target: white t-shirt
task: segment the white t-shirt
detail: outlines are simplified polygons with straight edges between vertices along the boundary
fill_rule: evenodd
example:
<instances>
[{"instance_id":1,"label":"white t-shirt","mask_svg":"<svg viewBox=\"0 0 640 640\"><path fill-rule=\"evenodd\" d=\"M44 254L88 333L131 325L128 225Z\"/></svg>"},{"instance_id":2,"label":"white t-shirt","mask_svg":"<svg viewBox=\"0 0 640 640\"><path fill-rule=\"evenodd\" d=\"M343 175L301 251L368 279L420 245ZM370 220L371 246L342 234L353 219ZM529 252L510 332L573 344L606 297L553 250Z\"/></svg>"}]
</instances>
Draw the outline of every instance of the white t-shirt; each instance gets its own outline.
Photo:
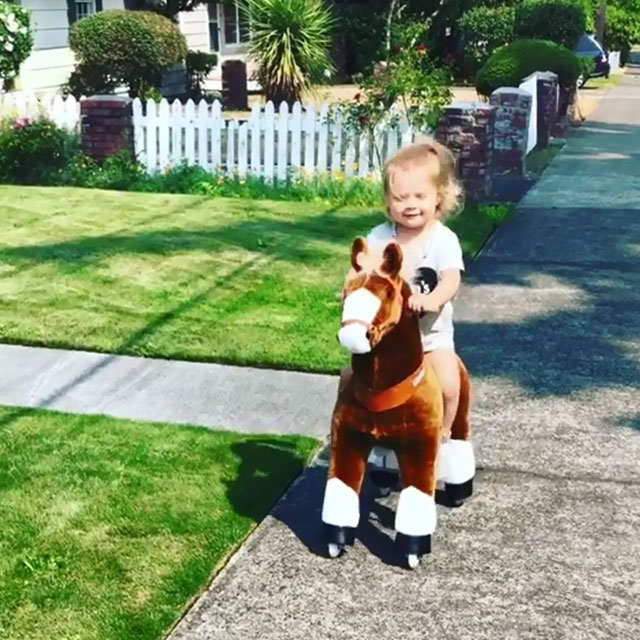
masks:
<instances>
[{"instance_id":1,"label":"white t-shirt","mask_svg":"<svg viewBox=\"0 0 640 640\"><path fill-rule=\"evenodd\" d=\"M440 280L444 271L453 268L464 271L464 265L460 243L456 234L438 220L433 230L425 242L425 245L414 253L403 252L404 258L403 270L408 278L414 291L427 293L431 291ZM425 351L437 347L438 334L452 342L453 338L453 306L449 300L443 307L440 313L427 313L419 320ZM395 225L387 222L376 227L368 234L367 241L372 247L381 249L395 238Z\"/></svg>"}]
</instances>

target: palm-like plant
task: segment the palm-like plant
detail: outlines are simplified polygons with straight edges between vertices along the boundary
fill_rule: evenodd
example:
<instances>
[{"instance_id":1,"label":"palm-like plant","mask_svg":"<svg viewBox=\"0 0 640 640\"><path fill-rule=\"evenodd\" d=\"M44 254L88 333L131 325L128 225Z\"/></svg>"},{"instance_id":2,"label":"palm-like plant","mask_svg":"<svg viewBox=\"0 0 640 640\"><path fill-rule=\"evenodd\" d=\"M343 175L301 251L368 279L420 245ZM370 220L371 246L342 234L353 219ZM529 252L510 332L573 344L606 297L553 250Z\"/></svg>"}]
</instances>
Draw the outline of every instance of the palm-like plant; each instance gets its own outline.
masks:
<instances>
[{"instance_id":1,"label":"palm-like plant","mask_svg":"<svg viewBox=\"0 0 640 640\"><path fill-rule=\"evenodd\" d=\"M249 46L249 57L257 63L257 75L268 99L277 104L284 100L290 104L299 99L303 91L320 82L324 74L333 69L330 53L332 29L334 25L333 13L325 0L239 0L239 5L248 18L251 34Z\"/></svg>"}]
</instances>

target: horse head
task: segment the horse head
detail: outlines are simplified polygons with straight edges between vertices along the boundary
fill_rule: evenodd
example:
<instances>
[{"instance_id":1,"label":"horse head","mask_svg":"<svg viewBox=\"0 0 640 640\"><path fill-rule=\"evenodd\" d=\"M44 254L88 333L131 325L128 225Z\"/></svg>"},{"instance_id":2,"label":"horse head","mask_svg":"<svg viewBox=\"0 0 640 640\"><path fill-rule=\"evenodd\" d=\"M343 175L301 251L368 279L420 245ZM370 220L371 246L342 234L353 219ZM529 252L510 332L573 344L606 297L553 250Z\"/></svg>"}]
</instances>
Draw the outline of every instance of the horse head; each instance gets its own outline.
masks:
<instances>
[{"instance_id":1,"label":"horse head","mask_svg":"<svg viewBox=\"0 0 640 640\"><path fill-rule=\"evenodd\" d=\"M364 238L358 236L353 243L351 253L351 261L352 269L348 275L342 294L343 305L341 327L338 334L338 339L343 346L355 354L369 353L398 325L406 308L406 301L411 294L411 290L401 274L403 258L401 247L395 241L388 244L381 253L371 250Z\"/></svg>"}]
</instances>

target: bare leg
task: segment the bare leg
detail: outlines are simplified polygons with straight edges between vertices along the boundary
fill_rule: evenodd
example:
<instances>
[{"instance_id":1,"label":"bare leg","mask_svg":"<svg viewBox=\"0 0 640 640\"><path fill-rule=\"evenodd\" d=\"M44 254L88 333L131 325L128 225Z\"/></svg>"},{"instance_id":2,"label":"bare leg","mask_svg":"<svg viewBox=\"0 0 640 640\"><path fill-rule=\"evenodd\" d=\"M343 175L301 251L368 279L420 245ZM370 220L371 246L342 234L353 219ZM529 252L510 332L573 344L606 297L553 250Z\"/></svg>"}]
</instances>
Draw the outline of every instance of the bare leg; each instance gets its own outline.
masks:
<instances>
[{"instance_id":1,"label":"bare leg","mask_svg":"<svg viewBox=\"0 0 640 640\"><path fill-rule=\"evenodd\" d=\"M460 377L459 360L454 351L445 349L436 349L425 354L425 358L433 367L440 383L442 389L444 404L444 410L442 436L445 441L451 437L451 430L458 406L460 391Z\"/></svg>"}]
</instances>

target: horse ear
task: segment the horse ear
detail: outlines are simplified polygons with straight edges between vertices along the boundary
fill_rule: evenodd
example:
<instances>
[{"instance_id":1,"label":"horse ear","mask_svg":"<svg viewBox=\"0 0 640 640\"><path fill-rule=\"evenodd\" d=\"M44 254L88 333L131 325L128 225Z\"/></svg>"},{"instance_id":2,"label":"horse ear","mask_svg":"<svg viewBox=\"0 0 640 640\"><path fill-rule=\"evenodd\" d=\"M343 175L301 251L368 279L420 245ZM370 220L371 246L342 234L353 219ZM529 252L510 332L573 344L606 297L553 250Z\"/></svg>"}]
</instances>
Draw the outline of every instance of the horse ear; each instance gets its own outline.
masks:
<instances>
[{"instance_id":1,"label":"horse ear","mask_svg":"<svg viewBox=\"0 0 640 640\"><path fill-rule=\"evenodd\" d=\"M368 246L365 238L360 236L356 237L352 245L351 254L351 263L355 271L358 272L362 270L363 266L363 257L368 253Z\"/></svg>"},{"instance_id":2,"label":"horse ear","mask_svg":"<svg viewBox=\"0 0 640 640\"><path fill-rule=\"evenodd\" d=\"M383 254L383 260L381 270L383 273L394 279L397 277L401 270L403 257L401 247L395 242L390 242L385 248Z\"/></svg>"}]
</instances>

